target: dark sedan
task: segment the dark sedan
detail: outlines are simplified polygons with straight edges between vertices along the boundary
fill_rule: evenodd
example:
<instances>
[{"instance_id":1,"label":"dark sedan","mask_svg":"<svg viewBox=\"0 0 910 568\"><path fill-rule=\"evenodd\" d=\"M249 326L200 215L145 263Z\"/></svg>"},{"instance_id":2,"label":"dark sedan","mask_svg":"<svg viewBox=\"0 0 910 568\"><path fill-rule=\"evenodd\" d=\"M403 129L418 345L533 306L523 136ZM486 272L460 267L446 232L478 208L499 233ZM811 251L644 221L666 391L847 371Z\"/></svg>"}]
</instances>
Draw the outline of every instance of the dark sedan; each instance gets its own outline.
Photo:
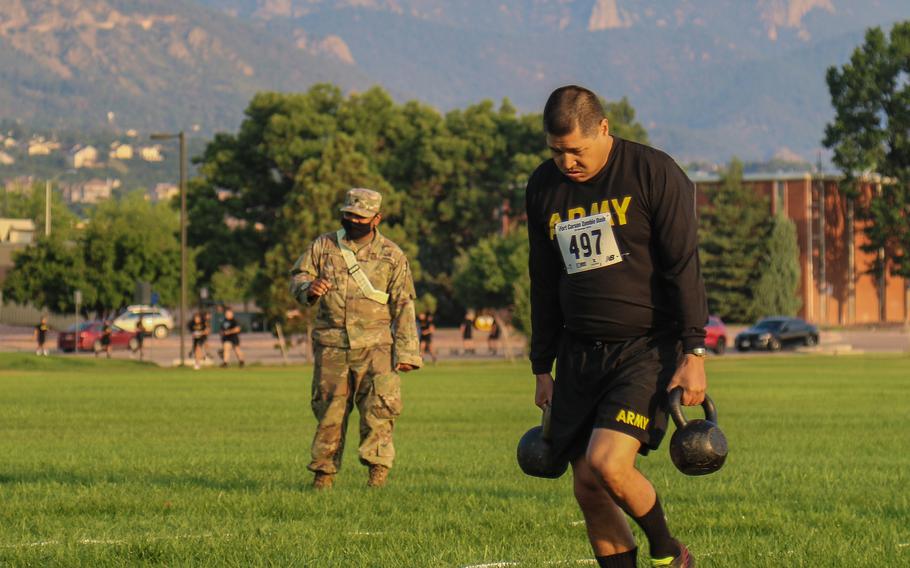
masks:
<instances>
[{"instance_id":1,"label":"dark sedan","mask_svg":"<svg viewBox=\"0 0 910 568\"><path fill-rule=\"evenodd\" d=\"M785 317L770 317L759 320L756 324L737 335L735 342L738 351L757 350L777 351L784 347L807 346L815 346L819 340L819 332L817 327L799 318Z\"/></svg>"}]
</instances>

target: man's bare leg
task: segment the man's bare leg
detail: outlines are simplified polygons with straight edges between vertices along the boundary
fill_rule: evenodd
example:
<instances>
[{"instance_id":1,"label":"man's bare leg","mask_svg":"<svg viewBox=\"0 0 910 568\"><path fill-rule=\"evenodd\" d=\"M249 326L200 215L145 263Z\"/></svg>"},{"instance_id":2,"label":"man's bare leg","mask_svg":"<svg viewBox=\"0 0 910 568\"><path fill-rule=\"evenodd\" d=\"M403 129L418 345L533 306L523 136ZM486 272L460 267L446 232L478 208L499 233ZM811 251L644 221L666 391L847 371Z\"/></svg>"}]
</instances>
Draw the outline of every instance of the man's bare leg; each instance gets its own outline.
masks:
<instances>
[{"instance_id":1,"label":"man's bare leg","mask_svg":"<svg viewBox=\"0 0 910 568\"><path fill-rule=\"evenodd\" d=\"M596 477L618 506L635 520L648 537L651 557L656 558L673 557L683 550L670 534L661 506L653 486L635 466L635 461L640 444L638 440L626 434L608 429L597 428L592 433L586 456L586 461Z\"/></svg>"},{"instance_id":2,"label":"man's bare leg","mask_svg":"<svg viewBox=\"0 0 910 568\"><path fill-rule=\"evenodd\" d=\"M595 556L608 556L618 554L635 548L635 541L624 512L617 506L587 462L584 456L572 462L574 479L573 484L574 494L584 517L589 538Z\"/></svg>"}]
</instances>

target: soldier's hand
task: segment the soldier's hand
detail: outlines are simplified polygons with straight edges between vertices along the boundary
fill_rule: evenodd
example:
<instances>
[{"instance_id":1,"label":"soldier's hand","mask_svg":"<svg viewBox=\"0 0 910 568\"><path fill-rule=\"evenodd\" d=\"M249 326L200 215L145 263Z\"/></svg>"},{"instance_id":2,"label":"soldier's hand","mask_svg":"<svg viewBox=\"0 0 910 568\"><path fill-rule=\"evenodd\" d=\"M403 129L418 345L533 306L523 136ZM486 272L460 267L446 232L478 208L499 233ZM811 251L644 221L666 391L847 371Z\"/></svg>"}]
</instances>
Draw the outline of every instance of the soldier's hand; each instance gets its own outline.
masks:
<instances>
[{"instance_id":1,"label":"soldier's hand","mask_svg":"<svg viewBox=\"0 0 910 568\"><path fill-rule=\"evenodd\" d=\"M399 371L405 373L413 371L417 369L417 367L413 365L405 363L398 363L396 366L396 371Z\"/></svg>"},{"instance_id":2,"label":"soldier's hand","mask_svg":"<svg viewBox=\"0 0 910 568\"><path fill-rule=\"evenodd\" d=\"M551 404L552 401L554 381L551 373L536 374L535 405L542 409L546 406Z\"/></svg>"},{"instance_id":3,"label":"soldier's hand","mask_svg":"<svg viewBox=\"0 0 910 568\"><path fill-rule=\"evenodd\" d=\"M707 383L704 362L704 358L691 355L685 355L673 376L667 388L668 393L678 386L683 388L682 404L685 406L695 406L701 404L704 399Z\"/></svg>"},{"instance_id":4,"label":"soldier's hand","mask_svg":"<svg viewBox=\"0 0 910 568\"><path fill-rule=\"evenodd\" d=\"M332 284L328 280L320 278L316 278L310 285L307 291L308 297L312 299L318 298L325 294L332 288Z\"/></svg>"}]
</instances>

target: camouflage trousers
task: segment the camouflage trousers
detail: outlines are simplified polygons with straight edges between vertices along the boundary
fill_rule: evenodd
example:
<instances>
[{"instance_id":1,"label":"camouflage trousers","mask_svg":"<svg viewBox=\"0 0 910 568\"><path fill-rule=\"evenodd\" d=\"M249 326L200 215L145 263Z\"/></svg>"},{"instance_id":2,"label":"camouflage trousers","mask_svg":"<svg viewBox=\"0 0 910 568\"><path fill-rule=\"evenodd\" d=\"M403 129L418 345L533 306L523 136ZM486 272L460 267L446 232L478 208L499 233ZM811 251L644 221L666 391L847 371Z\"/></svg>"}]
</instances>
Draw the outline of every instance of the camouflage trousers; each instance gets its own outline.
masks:
<instances>
[{"instance_id":1,"label":"camouflage trousers","mask_svg":"<svg viewBox=\"0 0 910 568\"><path fill-rule=\"evenodd\" d=\"M356 403L360 417L360 435L359 458L362 464L392 466L395 455L392 437L395 418L401 414L400 376L392 370L391 346L380 346L362 349L349 349L314 345L315 365L312 387L312 408L318 423L311 450L312 460L307 468L315 472L336 473L341 466L349 415Z\"/></svg>"}]
</instances>

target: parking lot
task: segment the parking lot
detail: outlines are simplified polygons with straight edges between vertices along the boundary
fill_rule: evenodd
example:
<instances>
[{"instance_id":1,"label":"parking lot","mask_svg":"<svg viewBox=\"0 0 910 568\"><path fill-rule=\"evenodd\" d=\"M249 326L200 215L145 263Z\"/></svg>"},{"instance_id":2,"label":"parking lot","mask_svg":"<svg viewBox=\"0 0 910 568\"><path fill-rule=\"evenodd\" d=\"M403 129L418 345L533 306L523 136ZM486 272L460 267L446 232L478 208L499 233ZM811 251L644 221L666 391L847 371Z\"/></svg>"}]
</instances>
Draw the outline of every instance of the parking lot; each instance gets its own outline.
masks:
<instances>
[{"instance_id":1,"label":"parking lot","mask_svg":"<svg viewBox=\"0 0 910 568\"><path fill-rule=\"evenodd\" d=\"M811 348L801 348L795 351L833 354L910 352L910 331L903 327L887 327L878 329L822 330L819 345ZM309 362L311 358L309 346L298 337L291 338L292 345L284 356L280 350L278 341L273 334L261 332L242 334L241 347L248 363L275 365L290 363L296 364ZM495 353L489 350L485 333L475 332L474 353L464 354L458 329L452 328L438 329L434 337L434 346L438 356L441 360L506 358L503 342L498 345ZM179 334L172 334L164 339L147 338L145 342L145 359L164 366L179 364ZM32 328L1 326L0 331L0 351L34 351ZM524 359L525 339L514 333L510 339L510 350L512 357L518 360ZM760 351L737 352L729 347L724 357L736 357L773 356L777 354ZM211 337L206 348L213 360L207 363L212 364L217 357L220 344L217 337ZM728 326L728 345L732 343L736 334L743 330L745 326ZM51 332L48 338L48 346L52 354L57 352L57 333ZM129 358L135 356L126 350L116 350L112 356L116 358ZM191 339L186 335L187 362L192 363L192 358L189 354ZM71 356L92 357L92 353L82 352ZM780 353L793 353L793 350L785 350Z\"/></svg>"}]
</instances>

